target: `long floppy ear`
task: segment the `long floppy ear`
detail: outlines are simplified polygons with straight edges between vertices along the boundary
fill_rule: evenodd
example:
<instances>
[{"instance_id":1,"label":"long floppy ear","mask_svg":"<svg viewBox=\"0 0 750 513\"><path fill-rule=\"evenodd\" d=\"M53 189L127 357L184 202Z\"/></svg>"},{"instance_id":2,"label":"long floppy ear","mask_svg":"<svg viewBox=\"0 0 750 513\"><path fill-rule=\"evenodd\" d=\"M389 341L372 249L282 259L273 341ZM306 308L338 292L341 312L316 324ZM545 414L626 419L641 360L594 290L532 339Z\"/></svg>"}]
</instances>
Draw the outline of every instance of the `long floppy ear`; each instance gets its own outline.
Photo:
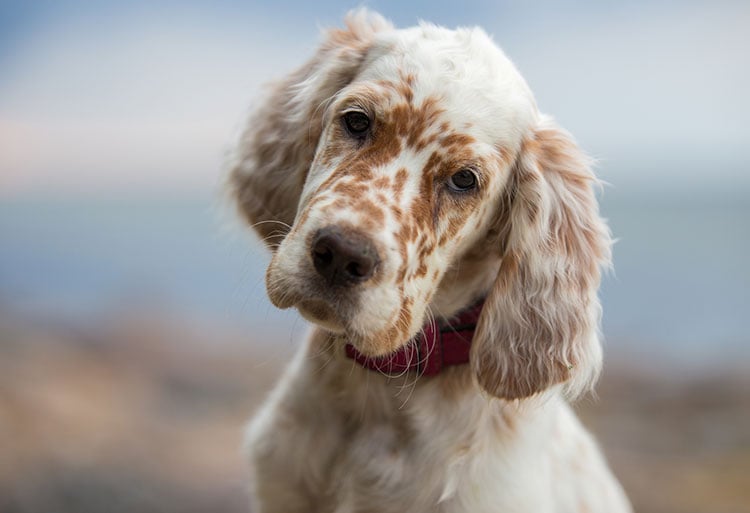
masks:
<instances>
[{"instance_id":1,"label":"long floppy ear","mask_svg":"<svg viewBox=\"0 0 750 513\"><path fill-rule=\"evenodd\" d=\"M250 118L234 156L229 175L230 191L236 200L240 211L272 250L286 234L295 217L302 189L322 131L322 118L326 102L354 78L370 47L375 33L393 27L378 14L361 9L348 14L345 20L346 28L330 30L314 56L300 68L274 86L263 104Z\"/></svg>"},{"instance_id":2,"label":"long floppy ear","mask_svg":"<svg viewBox=\"0 0 750 513\"><path fill-rule=\"evenodd\" d=\"M531 136L524 141L509 183L500 228L503 256L499 272L482 312L472 348L472 367L481 387L494 396L509 399L528 397L556 384L565 382L566 392L576 396L594 384L601 366L601 350L598 333L601 308L597 295L600 278L600 266L609 264L611 255L611 237L607 226L599 216L597 203L592 188L596 180L591 170L589 161L566 132L544 117Z\"/></svg>"}]
</instances>

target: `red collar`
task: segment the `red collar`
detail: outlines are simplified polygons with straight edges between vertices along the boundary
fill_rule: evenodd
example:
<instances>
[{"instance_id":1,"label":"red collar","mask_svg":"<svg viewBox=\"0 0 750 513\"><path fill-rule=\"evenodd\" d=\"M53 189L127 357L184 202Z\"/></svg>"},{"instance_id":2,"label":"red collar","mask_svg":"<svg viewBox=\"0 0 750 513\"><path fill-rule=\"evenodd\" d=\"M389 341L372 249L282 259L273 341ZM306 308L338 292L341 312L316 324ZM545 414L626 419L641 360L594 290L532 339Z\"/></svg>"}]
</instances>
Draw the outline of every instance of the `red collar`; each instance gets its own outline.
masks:
<instances>
[{"instance_id":1,"label":"red collar","mask_svg":"<svg viewBox=\"0 0 750 513\"><path fill-rule=\"evenodd\" d=\"M387 375L398 375L414 370L421 375L437 375L446 367L468 363L471 343L484 300L482 300L474 305L460 312L447 323L439 327L432 323L426 324L421 333L396 352L380 357L366 357L349 344L345 347L346 355L367 369L377 371Z\"/></svg>"}]
</instances>

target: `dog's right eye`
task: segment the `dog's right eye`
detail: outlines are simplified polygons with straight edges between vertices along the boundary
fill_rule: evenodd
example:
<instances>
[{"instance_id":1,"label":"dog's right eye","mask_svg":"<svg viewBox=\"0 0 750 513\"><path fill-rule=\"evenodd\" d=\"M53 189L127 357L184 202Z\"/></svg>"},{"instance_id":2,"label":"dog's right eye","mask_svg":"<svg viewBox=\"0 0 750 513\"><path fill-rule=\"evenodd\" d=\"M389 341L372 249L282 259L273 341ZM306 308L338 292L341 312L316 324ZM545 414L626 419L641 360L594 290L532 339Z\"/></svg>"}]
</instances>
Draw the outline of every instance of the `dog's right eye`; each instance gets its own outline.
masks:
<instances>
[{"instance_id":1,"label":"dog's right eye","mask_svg":"<svg viewBox=\"0 0 750 513\"><path fill-rule=\"evenodd\" d=\"M345 127L347 131L352 137L361 138L368 134L370 127L370 119L366 114L360 111L349 111L344 114L342 118Z\"/></svg>"},{"instance_id":2,"label":"dog's right eye","mask_svg":"<svg viewBox=\"0 0 750 513\"><path fill-rule=\"evenodd\" d=\"M475 173L470 169L462 169L450 177L448 181L448 187L455 192L466 192L477 187L477 179Z\"/></svg>"}]
</instances>

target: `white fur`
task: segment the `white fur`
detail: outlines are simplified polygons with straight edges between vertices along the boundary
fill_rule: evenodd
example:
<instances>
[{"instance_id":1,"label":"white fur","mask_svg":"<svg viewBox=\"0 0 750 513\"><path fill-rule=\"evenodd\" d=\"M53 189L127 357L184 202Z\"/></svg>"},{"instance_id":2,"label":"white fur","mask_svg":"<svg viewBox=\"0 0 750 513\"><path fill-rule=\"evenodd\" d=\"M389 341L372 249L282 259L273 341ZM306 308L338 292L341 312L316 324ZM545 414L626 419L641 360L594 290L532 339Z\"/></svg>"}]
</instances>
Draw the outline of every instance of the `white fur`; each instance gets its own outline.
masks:
<instances>
[{"instance_id":1,"label":"white fur","mask_svg":"<svg viewBox=\"0 0 750 513\"><path fill-rule=\"evenodd\" d=\"M590 435L581 426L563 397L579 395L594 383L602 362L597 330L600 310L597 294L600 266L609 264L609 230L600 218L590 186L595 181L588 162L569 136L538 111L532 93L512 63L481 29L450 30L426 24L398 31L381 17L362 10L347 19L347 30L330 33L314 58L278 86L251 121L239 147L231 181L243 214L265 238L277 236L269 222L291 225L281 235L266 277L271 300L279 307L295 307L318 325L248 429L247 443L256 508L260 513L329 512L562 513L631 511L628 502ZM432 317L449 317L481 297L487 298L474 341L471 365L453 367L430 379L411 374L390 378L360 367L343 354L346 342L368 355L382 354L404 345ZM342 293L322 289L310 259L310 241L319 228L344 225L366 235L377 248L381 261L374 279ZM440 109L418 129L426 144L408 144L404 135L398 154L381 160L358 161L362 149L342 136L339 121L348 108L365 109L381 123L403 105L421 106L433 100ZM474 200L449 195L437 173L427 194L420 185L432 156L442 151L448 174L468 165L478 174L479 192ZM341 171L371 161L367 185L394 179L403 168L408 172L400 197L372 185L354 199L323 184L358 184L358 178ZM408 212L430 193L433 222L424 224L416 239L405 241L397 210ZM467 138L459 148L446 149L444 129ZM374 223L363 201L382 207L382 222ZM390 89L383 81L408 81L408 94ZM410 302L408 324L400 330L406 299ZM470 161L454 163L453 152Z\"/></svg>"},{"instance_id":2,"label":"white fur","mask_svg":"<svg viewBox=\"0 0 750 513\"><path fill-rule=\"evenodd\" d=\"M441 377L416 381L410 376L388 379L356 365L342 355L324 333L317 330L289 367L279 385L248 428L246 442L253 469L254 498L259 512L395 512L508 513L629 512L630 508L620 486L613 477L594 442L556 389L523 401L506 402L488 397L472 381L467 367L449 369Z\"/></svg>"}]
</instances>

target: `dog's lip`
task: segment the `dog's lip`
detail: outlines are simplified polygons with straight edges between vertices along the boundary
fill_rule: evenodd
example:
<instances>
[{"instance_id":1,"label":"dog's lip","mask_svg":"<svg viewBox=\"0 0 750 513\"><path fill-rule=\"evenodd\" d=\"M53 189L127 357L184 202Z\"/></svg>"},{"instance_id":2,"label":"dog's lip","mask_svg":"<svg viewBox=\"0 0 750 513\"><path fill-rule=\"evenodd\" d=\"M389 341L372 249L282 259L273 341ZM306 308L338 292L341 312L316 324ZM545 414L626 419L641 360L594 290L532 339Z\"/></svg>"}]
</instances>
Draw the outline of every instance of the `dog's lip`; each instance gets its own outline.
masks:
<instances>
[{"instance_id":1,"label":"dog's lip","mask_svg":"<svg viewBox=\"0 0 750 513\"><path fill-rule=\"evenodd\" d=\"M309 321L322 326L334 332L343 332L344 328L339 316L327 301L320 299L303 299L298 302L296 306L301 315Z\"/></svg>"},{"instance_id":2,"label":"dog's lip","mask_svg":"<svg viewBox=\"0 0 750 513\"><path fill-rule=\"evenodd\" d=\"M327 302L319 299L303 299L298 302L297 307L300 310L304 310L307 314L324 321L333 316L333 311Z\"/></svg>"},{"instance_id":3,"label":"dog's lip","mask_svg":"<svg viewBox=\"0 0 750 513\"><path fill-rule=\"evenodd\" d=\"M394 327L390 324L376 332L369 331L364 333L354 328L342 314L335 308L335 304L321 297L308 297L297 302L295 306L303 318L339 336L343 336L345 340L365 356L372 357L381 357L393 353L409 341L409 337L392 346L387 347L383 345L382 340L391 338L387 333Z\"/></svg>"}]
</instances>

